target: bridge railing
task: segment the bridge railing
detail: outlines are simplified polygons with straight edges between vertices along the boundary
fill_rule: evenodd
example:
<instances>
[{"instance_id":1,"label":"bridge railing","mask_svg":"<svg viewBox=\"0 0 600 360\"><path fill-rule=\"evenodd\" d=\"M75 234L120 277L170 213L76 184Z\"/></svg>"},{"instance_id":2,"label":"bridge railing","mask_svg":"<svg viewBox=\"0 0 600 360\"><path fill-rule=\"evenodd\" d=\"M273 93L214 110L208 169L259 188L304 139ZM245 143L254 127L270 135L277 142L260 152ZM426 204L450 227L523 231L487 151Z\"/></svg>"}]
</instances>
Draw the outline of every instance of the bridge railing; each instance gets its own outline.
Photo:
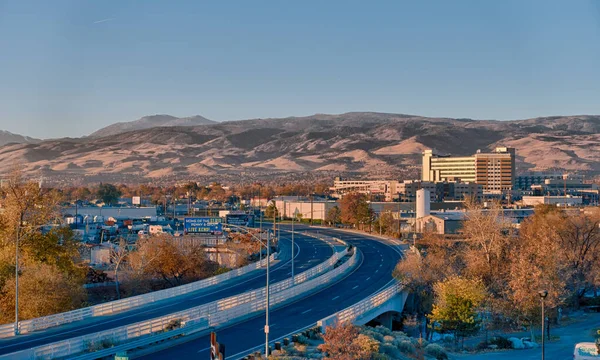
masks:
<instances>
[{"instance_id":1,"label":"bridge railing","mask_svg":"<svg viewBox=\"0 0 600 360\"><path fill-rule=\"evenodd\" d=\"M391 284L382 290L345 309L342 310L317 322L317 326L320 326L323 332L327 326L336 326L334 325L353 322L370 311L375 309L382 305L402 292L402 285L398 282L394 280Z\"/></svg>"},{"instance_id":2,"label":"bridge railing","mask_svg":"<svg viewBox=\"0 0 600 360\"><path fill-rule=\"evenodd\" d=\"M139 337L168 331L176 322L181 327L194 326L197 332L199 324L206 324L201 330L206 330L248 317L254 313L266 309L266 295L263 288L258 291L254 291L171 314L150 320L48 344L1 356L0 359L48 359L69 356L82 353L94 349L93 344L110 343L110 346L118 344L122 345L129 342L136 348ZM318 277L308 280L286 289L270 294L270 305L274 307L322 287L332 284L335 280L343 275L358 262L358 252L354 251L353 255L346 262L334 269ZM338 257L337 252L330 260ZM346 249L344 256L348 253Z\"/></svg>"}]
</instances>

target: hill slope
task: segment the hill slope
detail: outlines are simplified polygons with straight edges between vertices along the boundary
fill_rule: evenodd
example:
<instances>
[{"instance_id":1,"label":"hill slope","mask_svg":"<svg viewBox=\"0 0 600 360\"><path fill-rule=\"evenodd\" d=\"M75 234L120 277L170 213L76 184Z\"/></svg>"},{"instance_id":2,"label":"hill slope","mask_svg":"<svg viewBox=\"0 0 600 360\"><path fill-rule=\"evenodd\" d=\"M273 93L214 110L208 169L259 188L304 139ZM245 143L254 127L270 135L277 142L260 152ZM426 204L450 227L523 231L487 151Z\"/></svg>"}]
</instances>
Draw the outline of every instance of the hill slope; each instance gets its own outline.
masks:
<instances>
[{"instance_id":1,"label":"hill slope","mask_svg":"<svg viewBox=\"0 0 600 360\"><path fill-rule=\"evenodd\" d=\"M141 130L156 127L192 126L204 125L218 123L198 115L196 116L180 118L168 115L153 115L151 116L147 116L131 122L123 122L112 124L93 133L89 136L95 138L115 135L131 131Z\"/></svg>"},{"instance_id":2,"label":"hill slope","mask_svg":"<svg viewBox=\"0 0 600 360\"><path fill-rule=\"evenodd\" d=\"M467 119L429 118L409 115L374 113L348 113L339 115L318 115L277 119L257 119L188 127L158 127L104 137L76 139L49 140L36 144L16 144L0 147L0 164L3 168L16 161L22 163L29 172L50 176L70 176L93 175L97 177L119 175L131 180L135 177L149 177L158 178L171 175L182 177L205 176L221 178L228 176L238 177L270 176L274 174L324 171L338 173L356 173L368 176L397 177L408 172L417 177L421 151L426 148L434 148L441 152L458 155L471 155L478 149L490 149L500 145L517 147L517 170L565 169L595 174L600 174L600 116L579 116L540 118L516 121L479 121Z\"/></svg>"}]
</instances>

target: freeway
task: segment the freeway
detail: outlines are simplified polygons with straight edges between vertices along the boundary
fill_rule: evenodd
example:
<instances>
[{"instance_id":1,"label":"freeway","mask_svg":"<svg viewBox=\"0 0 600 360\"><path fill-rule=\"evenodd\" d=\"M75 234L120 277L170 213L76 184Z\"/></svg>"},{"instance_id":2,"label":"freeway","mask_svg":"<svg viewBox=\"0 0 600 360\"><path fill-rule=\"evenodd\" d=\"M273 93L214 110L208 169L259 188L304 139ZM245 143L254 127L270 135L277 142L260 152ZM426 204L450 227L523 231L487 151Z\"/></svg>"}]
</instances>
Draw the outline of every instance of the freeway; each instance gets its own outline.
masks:
<instances>
[{"instance_id":1,"label":"freeway","mask_svg":"<svg viewBox=\"0 0 600 360\"><path fill-rule=\"evenodd\" d=\"M307 297L271 311L270 316L270 339L272 340L287 336L303 328L314 325L319 320L360 301L381 289L392 280L392 272L400 257L400 245L365 235L332 230L302 228L298 228L340 238L362 251L363 260L353 272L340 281ZM265 319L263 314L222 329L217 330L218 342L226 345L226 358L237 359L246 355L252 349L263 344L263 350L265 340L264 327ZM210 339L207 335L194 340L144 356L145 359L157 359L174 358L179 359L196 358L205 359L209 358L209 351Z\"/></svg>"},{"instance_id":2,"label":"freeway","mask_svg":"<svg viewBox=\"0 0 600 360\"><path fill-rule=\"evenodd\" d=\"M6 354L25 349L95 332L154 318L208 303L217 300L252 290L265 287L265 270L256 270L244 276L230 280L222 284L209 287L186 295L164 300L135 309L108 316L96 317L88 320L64 325L40 331L0 340L0 355ZM297 234L295 238L296 250L295 272L298 274L327 260L333 253L333 248L325 242L309 237ZM291 265L290 256L288 255L271 268L271 279L272 283L284 280L291 276ZM288 247L288 254L291 247L290 235L285 232L281 234L280 247Z\"/></svg>"}]
</instances>

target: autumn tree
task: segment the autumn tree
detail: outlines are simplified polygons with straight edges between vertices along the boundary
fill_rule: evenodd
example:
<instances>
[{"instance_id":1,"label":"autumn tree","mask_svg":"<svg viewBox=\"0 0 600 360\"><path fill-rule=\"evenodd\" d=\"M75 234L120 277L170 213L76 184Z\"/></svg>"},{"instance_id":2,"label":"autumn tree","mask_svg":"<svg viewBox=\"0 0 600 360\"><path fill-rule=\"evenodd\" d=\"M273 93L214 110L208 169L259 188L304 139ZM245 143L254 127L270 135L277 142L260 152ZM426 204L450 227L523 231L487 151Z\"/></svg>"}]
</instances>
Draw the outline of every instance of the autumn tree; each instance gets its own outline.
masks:
<instances>
[{"instance_id":1,"label":"autumn tree","mask_svg":"<svg viewBox=\"0 0 600 360\"><path fill-rule=\"evenodd\" d=\"M219 267L217 263L209 261L203 247L193 242L180 241L169 236L151 236L138 242L137 250L130 253L128 258L133 271L139 274L143 274L153 280L161 280L164 287L169 287L181 285L188 282L205 278L212 275Z\"/></svg>"},{"instance_id":2,"label":"autumn tree","mask_svg":"<svg viewBox=\"0 0 600 360\"><path fill-rule=\"evenodd\" d=\"M325 355L324 359L337 360L368 360L372 359L374 355L378 353L379 347L379 343L365 335L360 334L358 328L351 324L344 324L333 327L327 327L323 337L324 343L318 346Z\"/></svg>"},{"instance_id":3,"label":"autumn tree","mask_svg":"<svg viewBox=\"0 0 600 360\"><path fill-rule=\"evenodd\" d=\"M279 217L279 212L276 206L272 201L267 207L265 210L265 217L268 219L272 219L278 217Z\"/></svg>"},{"instance_id":4,"label":"autumn tree","mask_svg":"<svg viewBox=\"0 0 600 360\"><path fill-rule=\"evenodd\" d=\"M340 201L341 217L342 222L348 224L353 224L356 228L361 223L365 224L370 223L373 213L367 201L367 197L363 194L355 193L345 194Z\"/></svg>"},{"instance_id":5,"label":"autumn tree","mask_svg":"<svg viewBox=\"0 0 600 360\"><path fill-rule=\"evenodd\" d=\"M325 221L331 226L337 224L341 222L341 211L339 207L338 206L334 206L328 210L326 216Z\"/></svg>"},{"instance_id":6,"label":"autumn tree","mask_svg":"<svg viewBox=\"0 0 600 360\"><path fill-rule=\"evenodd\" d=\"M83 287L83 278L71 276L63 272L55 265L37 262L29 262L22 267L19 278L19 318L24 320L53 314L80 308L86 297ZM4 284L1 290L0 303L0 319L3 323L14 321L15 315L15 278L11 277ZM44 295L40 297L42 291Z\"/></svg>"},{"instance_id":7,"label":"autumn tree","mask_svg":"<svg viewBox=\"0 0 600 360\"><path fill-rule=\"evenodd\" d=\"M486 291L483 283L479 280L473 280L454 276L434 285L435 300L431 314L430 319L434 324L437 330L444 332L450 332L454 334L456 340L475 333L478 328L479 322L476 311L486 297Z\"/></svg>"}]
</instances>

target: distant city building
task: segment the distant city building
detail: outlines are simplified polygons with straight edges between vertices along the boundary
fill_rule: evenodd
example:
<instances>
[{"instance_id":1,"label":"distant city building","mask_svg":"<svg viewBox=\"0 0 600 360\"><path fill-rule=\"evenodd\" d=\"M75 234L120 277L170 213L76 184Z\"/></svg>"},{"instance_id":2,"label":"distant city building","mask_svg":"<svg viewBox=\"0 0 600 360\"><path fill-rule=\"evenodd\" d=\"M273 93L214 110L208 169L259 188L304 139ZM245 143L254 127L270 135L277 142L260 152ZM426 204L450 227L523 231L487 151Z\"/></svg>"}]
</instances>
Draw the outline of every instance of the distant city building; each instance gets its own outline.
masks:
<instances>
[{"instance_id":1,"label":"distant city building","mask_svg":"<svg viewBox=\"0 0 600 360\"><path fill-rule=\"evenodd\" d=\"M339 206L337 202L320 198L312 198L314 199L292 196L285 196L281 197L277 197L272 200L276 207L280 216L284 218L292 218L294 214L303 219L324 220L329 210L335 206Z\"/></svg>"},{"instance_id":2,"label":"distant city building","mask_svg":"<svg viewBox=\"0 0 600 360\"><path fill-rule=\"evenodd\" d=\"M390 201L415 202L417 191L421 189L425 189L429 191L432 202L464 200L470 198L481 199L483 195L483 187L473 182L449 181L438 182L415 180L406 180L402 182L394 180L343 180L337 176L334 181L334 186L330 188L334 197L342 198L345 194L352 193L359 193L367 195L371 201L377 201L381 200Z\"/></svg>"},{"instance_id":3,"label":"distant city building","mask_svg":"<svg viewBox=\"0 0 600 360\"><path fill-rule=\"evenodd\" d=\"M474 182L483 186L483 192L491 194L499 194L513 189L515 178L515 148L499 147L492 152L484 153L479 151L472 156L464 157L459 157L443 156L436 153L432 150L426 150L423 153L422 164L422 180L434 182L451 181Z\"/></svg>"},{"instance_id":4,"label":"distant city building","mask_svg":"<svg viewBox=\"0 0 600 360\"><path fill-rule=\"evenodd\" d=\"M532 185L539 185L543 184L545 180L549 179L554 180L563 180L563 173L557 172L535 172L523 174L516 176L514 189L516 190L525 191L530 190Z\"/></svg>"},{"instance_id":5,"label":"distant city building","mask_svg":"<svg viewBox=\"0 0 600 360\"><path fill-rule=\"evenodd\" d=\"M330 188L335 197L342 198L345 194L352 193L360 193L370 196L380 197L387 201L393 201L393 195L398 193L397 189L399 182L395 180L345 180L337 176L334 180L334 186Z\"/></svg>"},{"instance_id":6,"label":"distant city building","mask_svg":"<svg viewBox=\"0 0 600 360\"><path fill-rule=\"evenodd\" d=\"M583 200L582 197L562 196L523 196L522 203L526 206L534 206L543 204L547 205L566 206L570 207L573 206L578 206L583 204Z\"/></svg>"}]
</instances>

